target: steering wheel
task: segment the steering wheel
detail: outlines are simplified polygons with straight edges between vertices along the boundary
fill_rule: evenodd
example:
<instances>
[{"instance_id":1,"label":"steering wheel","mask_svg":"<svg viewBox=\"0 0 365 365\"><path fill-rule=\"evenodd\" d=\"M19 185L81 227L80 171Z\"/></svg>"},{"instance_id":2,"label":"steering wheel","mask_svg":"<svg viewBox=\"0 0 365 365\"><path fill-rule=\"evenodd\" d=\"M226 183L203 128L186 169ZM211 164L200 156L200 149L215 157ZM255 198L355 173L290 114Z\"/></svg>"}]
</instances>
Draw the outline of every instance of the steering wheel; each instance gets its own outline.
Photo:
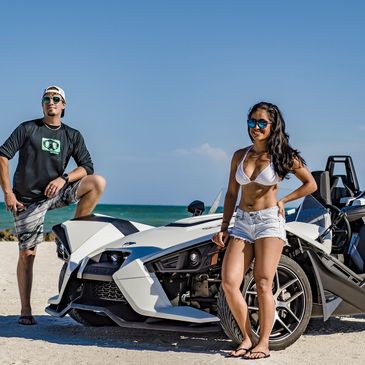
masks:
<instances>
[{"instance_id":1,"label":"steering wheel","mask_svg":"<svg viewBox=\"0 0 365 365\"><path fill-rule=\"evenodd\" d=\"M327 208L330 214L331 218L331 223L336 222L332 229L332 247L331 254L345 254L345 249L350 240L351 236L351 226L345 214L339 220L339 214L341 211L339 208L333 205L327 204L325 207Z\"/></svg>"}]
</instances>

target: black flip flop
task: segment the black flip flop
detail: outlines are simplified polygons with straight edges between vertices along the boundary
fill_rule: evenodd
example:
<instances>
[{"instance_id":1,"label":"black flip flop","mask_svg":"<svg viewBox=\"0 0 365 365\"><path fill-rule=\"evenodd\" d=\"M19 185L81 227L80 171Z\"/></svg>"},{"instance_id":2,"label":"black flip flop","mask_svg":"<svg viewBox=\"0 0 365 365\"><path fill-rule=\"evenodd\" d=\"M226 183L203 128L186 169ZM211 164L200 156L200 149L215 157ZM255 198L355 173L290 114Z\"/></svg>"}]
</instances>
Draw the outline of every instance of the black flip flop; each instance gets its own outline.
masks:
<instances>
[{"instance_id":1,"label":"black flip flop","mask_svg":"<svg viewBox=\"0 0 365 365\"><path fill-rule=\"evenodd\" d=\"M258 351L250 351L250 354L260 354L265 355L260 357L255 358L249 357L248 358L247 353L241 357L244 359L247 360L257 360L264 359L270 357L270 354L264 353L266 352Z\"/></svg>"},{"instance_id":2,"label":"black flip flop","mask_svg":"<svg viewBox=\"0 0 365 365\"><path fill-rule=\"evenodd\" d=\"M224 357L228 358L232 357L235 358L239 358L246 355L246 354L251 350L246 348L240 347L235 350L231 352ZM246 353L242 355L237 355L237 356L233 354L239 351L242 351L240 350L244 351L243 350L247 352Z\"/></svg>"}]
</instances>

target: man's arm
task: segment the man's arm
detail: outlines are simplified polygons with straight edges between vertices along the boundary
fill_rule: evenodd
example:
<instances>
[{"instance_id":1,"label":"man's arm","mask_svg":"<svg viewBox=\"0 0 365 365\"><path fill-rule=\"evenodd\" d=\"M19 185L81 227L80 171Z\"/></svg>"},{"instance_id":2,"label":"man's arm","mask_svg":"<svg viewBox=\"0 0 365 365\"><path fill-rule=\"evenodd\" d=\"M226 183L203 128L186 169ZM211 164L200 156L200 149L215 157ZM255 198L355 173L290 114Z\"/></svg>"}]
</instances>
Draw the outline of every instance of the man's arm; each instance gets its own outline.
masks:
<instances>
[{"instance_id":1,"label":"man's arm","mask_svg":"<svg viewBox=\"0 0 365 365\"><path fill-rule=\"evenodd\" d=\"M48 198L51 198L55 196L59 191L66 183L65 179L61 177L57 177L57 178L51 181L47 186L44 193ZM68 181L69 183L80 180L81 179L87 175L87 171L83 167L79 166L75 168L75 169L68 173Z\"/></svg>"},{"instance_id":2,"label":"man's arm","mask_svg":"<svg viewBox=\"0 0 365 365\"><path fill-rule=\"evenodd\" d=\"M74 149L72 156L76 163L78 167L83 167L88 175L92 174L94 173L94 169L92 160L89 152L86 146L84 139L81 134L81 133L78 132L76 138Z\"/></svg>"},{"instance_id":3,"label":"man's arm","mask_svg":"<svg viewBox=\"0 0 365 365\"><path fill-rule=\"evenodd\" d=\"M0 156L0 184L4 194L4 201L8 211L9 210L15 212L19 209L23 209L24 207L22 203L18 202L12 190L9 175L9 163L7 158L3 156Z\"/></svg>"},{"instance_id":4,"label":"man's arm","mask_svg":"<svg viewBox=\"0 0 365 365\"><path fill-rule=\"evenodd\" d=\"M77 134L75 135L74 148L72 156L78 166L75 169L68 173L69 178L67 182L72 182L77 181L90 174L94 172L92 160L83 138L81 134L77 130ZM44 193L48 198L54 197L58 192L67 183L62 177L58 177L51 181L47 186Z\"/></svg>"},{"instance_id":5,"label":"man's arm","mask_svg":"<svg viewBox=\"0 0 365 365\"><path fill-rule=\"evenodd\" d=\"M11 160L19 150L25 141L26 141L27 135L26 129L23 124L20 124L12 133L9 137L0 148L0 156L6 157L8 159L6 160Z\"/></svg>"},{"instance_id":6,"label":"man's arm","mask_svg":"<svg viewBox=\"0 0 365 365\"><path fill-rule=\"evenodd\" d=\"M13 158L16 153L20 148L23 144L26 139L26 131L23 123L14 130L10 136L4 143L0 148L0 184L4 194L4 201L8 210L15 212L19 209L25 208L22 203L18 202L12 190L10 181L9 172L9 160Z\"/></svg>"}]
</instances>

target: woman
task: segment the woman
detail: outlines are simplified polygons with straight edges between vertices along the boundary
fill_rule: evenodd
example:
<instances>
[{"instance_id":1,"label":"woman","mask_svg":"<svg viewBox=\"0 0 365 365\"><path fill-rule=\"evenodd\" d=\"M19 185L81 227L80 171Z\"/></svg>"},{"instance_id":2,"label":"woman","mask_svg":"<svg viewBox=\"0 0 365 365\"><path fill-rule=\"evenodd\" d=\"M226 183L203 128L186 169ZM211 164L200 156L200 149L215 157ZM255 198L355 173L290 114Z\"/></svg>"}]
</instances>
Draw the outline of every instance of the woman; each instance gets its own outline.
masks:
<instances>
[{"instance_id":1,"label":"woman","mask_svg":"<svg viewBox=\"0 0 365 365\"><path fill-rule=\"evenodd\" d=\"M224 247L229 238L229 243L224 258L222 269L222 286L230 309L243 335L243 340L239 347L228 355L234 357L242 356L246 359L258 359L269 357L269 338L274 320L275 306L272 290L272 284L286 238L284 204L303 197L317 190L316 183L299 152L290 146L289 137L285 130L285 123L281 113L277 106L267 102L260 102L252 107L248 115L248 133L253 144L234 153L232 160L228 188L225 197L223 219L220 232L213 236L213 240L219 247ZM259 307L260 338L255 344L248 316L248 308L240 289L245 274L254 258L255 260L253 273L256 284ZM278 183L292 172L302 183L300 187L279 200L277 199ZM232 217L240 188L241 196L233 229L229 233L227 229Z\"/></svg>"}]
</instances>

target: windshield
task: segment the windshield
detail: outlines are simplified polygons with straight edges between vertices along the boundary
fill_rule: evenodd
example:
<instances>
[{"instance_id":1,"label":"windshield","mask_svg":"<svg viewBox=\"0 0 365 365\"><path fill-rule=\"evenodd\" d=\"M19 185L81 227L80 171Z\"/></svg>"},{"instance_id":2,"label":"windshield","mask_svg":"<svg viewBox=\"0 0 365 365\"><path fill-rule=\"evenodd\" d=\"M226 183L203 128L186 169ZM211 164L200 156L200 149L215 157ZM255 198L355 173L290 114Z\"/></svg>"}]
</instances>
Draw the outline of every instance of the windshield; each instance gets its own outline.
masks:
<instances>
[{"instance_id":1,"label":"windshield","mask_svg":"<svg viewBox=\"0 0 365 365\"><path fill-rule=\"evenodd\" d=\"M299 222L310 223L315 224L324 228L327 228L330 224L330 215L326 208L317 200L313 196L309 195L310 196L306 196L301 204L293 213L286 216L286 221L289 222L295 221Z\"/></svg>"}]
</instances>

